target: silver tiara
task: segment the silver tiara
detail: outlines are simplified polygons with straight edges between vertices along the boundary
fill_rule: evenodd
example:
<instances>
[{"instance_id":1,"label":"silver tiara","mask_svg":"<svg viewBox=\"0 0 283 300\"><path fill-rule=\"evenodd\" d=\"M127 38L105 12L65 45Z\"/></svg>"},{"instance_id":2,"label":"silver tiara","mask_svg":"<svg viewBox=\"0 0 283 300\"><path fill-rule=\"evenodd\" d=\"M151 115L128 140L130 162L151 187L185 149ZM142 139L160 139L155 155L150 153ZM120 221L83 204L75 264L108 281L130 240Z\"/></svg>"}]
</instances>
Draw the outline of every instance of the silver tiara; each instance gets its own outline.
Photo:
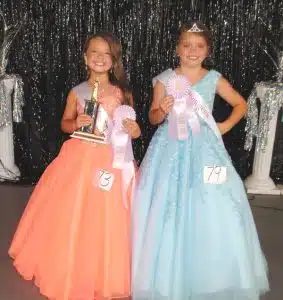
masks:
<instances>
[{"instance_id":1,"label":"silver tiara","mask_svg":"<svg viewBox=\"0 0 283 300\"><path fill-rule=\"evenodd\" d=\"M188 32L199 33L197 32L201 32L205 31L199 28L198 27L196 23L194 23L190 29L186 31Z\"/></svg>"}]
</instances>

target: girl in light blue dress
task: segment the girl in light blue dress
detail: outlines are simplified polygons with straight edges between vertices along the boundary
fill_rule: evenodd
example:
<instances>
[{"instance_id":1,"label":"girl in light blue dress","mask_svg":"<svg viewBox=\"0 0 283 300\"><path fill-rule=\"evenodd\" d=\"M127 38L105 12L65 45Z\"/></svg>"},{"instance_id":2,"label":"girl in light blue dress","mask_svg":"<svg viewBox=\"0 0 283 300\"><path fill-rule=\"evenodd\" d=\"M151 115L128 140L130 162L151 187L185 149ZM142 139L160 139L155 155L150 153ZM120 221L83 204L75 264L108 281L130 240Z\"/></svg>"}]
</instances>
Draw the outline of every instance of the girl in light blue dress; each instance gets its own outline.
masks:
<instances>
[{"instance_id":1,"label":"girl in light blue dress","mask_svg":"<svg viewBox=\"0 0 283 300\"><path fill-rule=\"evenodd\" d=\"M132 274L132 300L259 300L260 295L269 290L266 261L261 249L254 221L242 181L234 168L220 136L230 130L245 114L247 106L245 101L217 71L204 69L202 64L211 51L211 37L206 27L198 22L181 26L177 43L176 52L180 59L180 66L174 70L168 69L153 79L154 91L153 101L149 113L151 124L160 124L151 142L140 168L140 180L132 210L133 241ZM180 138L182 119L178 106L182 101L177 101L178 91L184 82L184 78L190 82L191 95L195 100L194 109L189 112L186 125L187 137ZM211 113L216 92L234 108L228 120L216 124ZM174 98L174 78L180 81L175 86L176 91ZM174 126L180 128L172 134Z\"/></svg>"}]
</instances>

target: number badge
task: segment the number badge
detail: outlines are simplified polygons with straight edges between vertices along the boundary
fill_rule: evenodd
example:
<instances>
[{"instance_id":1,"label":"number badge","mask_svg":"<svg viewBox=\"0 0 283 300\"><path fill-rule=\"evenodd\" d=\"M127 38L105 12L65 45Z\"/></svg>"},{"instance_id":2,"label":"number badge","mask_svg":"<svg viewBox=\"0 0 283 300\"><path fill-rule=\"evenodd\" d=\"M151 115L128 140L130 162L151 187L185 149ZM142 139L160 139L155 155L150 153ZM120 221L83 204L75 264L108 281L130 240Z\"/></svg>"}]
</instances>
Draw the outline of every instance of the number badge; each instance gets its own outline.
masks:
<instances>
[{"instance_id":1,"label":"number badge","mask_svg":"<svg viewBox=\"0 0 283 300\"><path fill-rule=\"evenodd\" d=\"M222 166L205 166L204 169L204 183L209 184L222 184L226 182L227 180L227 168Z\"/></svg>"},{"instance_id":2,"label":"number badge","mask_svg":"<svg viewBox=\"0 0 283 300\"><path fill-rule=\"evenodd\" d=\"M114 180L114 174L111 173L103 169L99 169L96 174L96 180L95 185L102 189L106 191L110 191L112 187Z\"/></svg>"}]
</instances>

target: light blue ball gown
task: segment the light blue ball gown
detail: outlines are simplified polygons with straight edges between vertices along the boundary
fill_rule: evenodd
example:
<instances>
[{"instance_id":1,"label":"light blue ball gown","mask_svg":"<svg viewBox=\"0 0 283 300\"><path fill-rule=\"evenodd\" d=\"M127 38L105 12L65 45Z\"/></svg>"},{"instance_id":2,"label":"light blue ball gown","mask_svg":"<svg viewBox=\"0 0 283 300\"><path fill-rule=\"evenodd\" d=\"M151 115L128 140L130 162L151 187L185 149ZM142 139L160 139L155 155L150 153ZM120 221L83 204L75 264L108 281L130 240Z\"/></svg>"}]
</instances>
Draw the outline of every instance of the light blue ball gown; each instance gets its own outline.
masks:
<instances>
[{"instance_id":1,"label":"light blue ball gown","mask_svg":"<svg viewBox=\"0 0 283 300\"><path fill-rule=\"evenodd\" d=\"M217 137L206 123L200 120L201 130L199 134L192 134L184 141L172 140L168 134L168 120L161 124L152 139L140 168L140 180L132 210L132 245L133 249L132 266L132 300L258 300L261 294L269 289L266 262L261 249L254 221L242 181L235 169L221 139ZM201 95L204 101L212 111L217 81L221 75L216 70L211 70L196 84L191 87ZM205 166L216 166L227 167L227 181L222 184L212 184L204 183L203 173ZM170 68L155 78L154 83L158 80L166 86L169 78L175 73Z\"/></svg>"}]
</instances>

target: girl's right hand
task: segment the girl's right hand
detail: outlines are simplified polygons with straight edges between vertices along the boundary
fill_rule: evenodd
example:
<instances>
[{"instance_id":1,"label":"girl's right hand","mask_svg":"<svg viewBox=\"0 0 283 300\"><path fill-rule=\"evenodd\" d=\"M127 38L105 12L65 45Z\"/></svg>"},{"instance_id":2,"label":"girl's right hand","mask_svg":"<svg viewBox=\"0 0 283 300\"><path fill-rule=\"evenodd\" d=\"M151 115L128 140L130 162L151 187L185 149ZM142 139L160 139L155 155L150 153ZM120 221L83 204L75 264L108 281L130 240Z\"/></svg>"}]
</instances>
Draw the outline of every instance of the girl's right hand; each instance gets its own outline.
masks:
<instances>
[{"instance_id":1,"label":"girl's right hand","mask_svg":"<svg viewBox=\"0 0 283 300\"><path fill-rule=\"evenodd\" d=\"M160 103L160 109L165 113L163 114L168 114L171 110L173 106L174 102L174 98L171 96L165 96Z\"/></svg>"},{"instance_id":2,"label":"girl's right hand","mask_svg":"<svg viewBox=\"0 0 283 300\"><path fill-rule=\"evenodd\" d=\"M78 116L76 120L76 127L79 128L81 127L90 125L93 121L93 119L89 116L85 114L82 114Z\"/></svg>"}]
</instances>

